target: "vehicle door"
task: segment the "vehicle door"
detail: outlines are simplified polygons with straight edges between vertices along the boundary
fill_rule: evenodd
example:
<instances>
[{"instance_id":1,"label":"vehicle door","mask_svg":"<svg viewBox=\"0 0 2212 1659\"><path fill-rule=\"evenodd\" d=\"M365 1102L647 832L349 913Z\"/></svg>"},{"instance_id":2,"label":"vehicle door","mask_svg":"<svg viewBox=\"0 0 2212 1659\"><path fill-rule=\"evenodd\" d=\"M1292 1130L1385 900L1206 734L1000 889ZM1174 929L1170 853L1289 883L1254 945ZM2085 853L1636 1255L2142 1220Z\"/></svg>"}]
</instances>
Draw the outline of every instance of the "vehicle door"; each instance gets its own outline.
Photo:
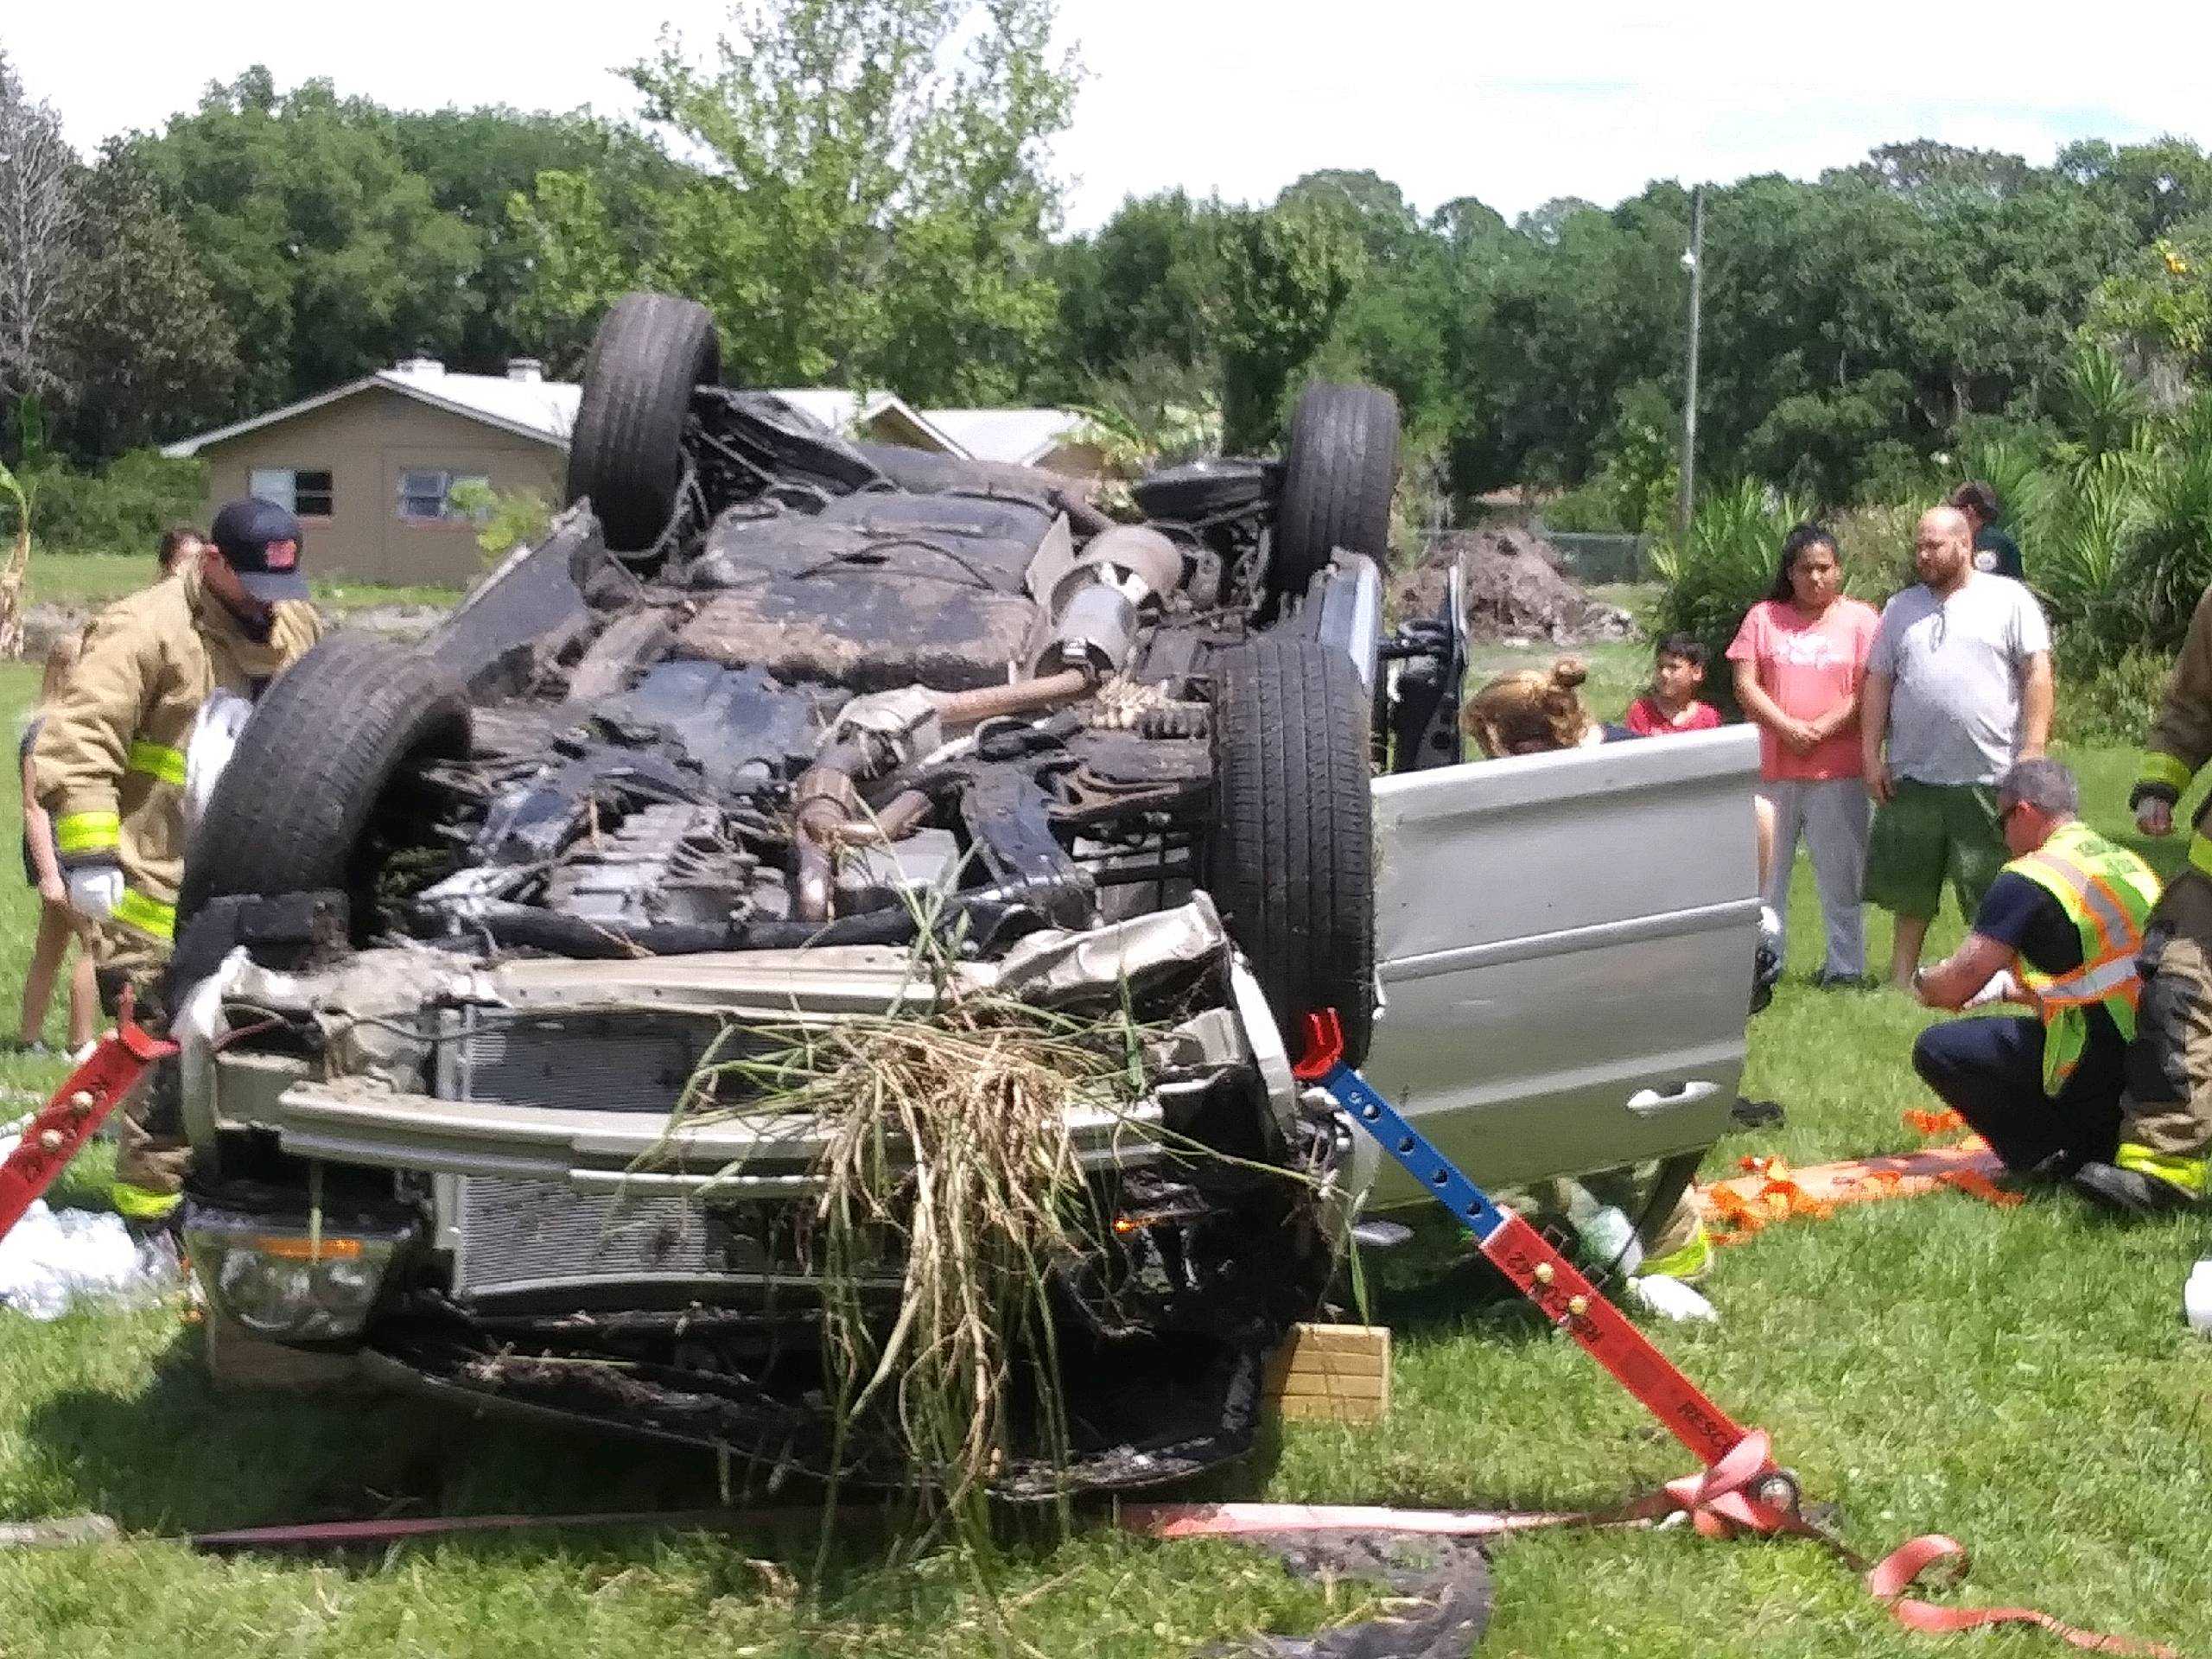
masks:
<instances>
[{"instance_id":1,"label":"vehicle door","mask_svg":"<svg viewBox=\"0 0 2212 1659\"><path fill-rule=\"evenodd\" d=\"M1376 779L1377 963L1382 1001L1365 1074L1479 1184L1503 1185L1656 1159L1708 1146L1726 1126L1744 1063L1758 909L1752 791L1758 759L1754 729L1736 728L1427 769ZM1415 1188L1386 1160L1376 1203L1411 1198Z\"/></svg>"}]
</instances>

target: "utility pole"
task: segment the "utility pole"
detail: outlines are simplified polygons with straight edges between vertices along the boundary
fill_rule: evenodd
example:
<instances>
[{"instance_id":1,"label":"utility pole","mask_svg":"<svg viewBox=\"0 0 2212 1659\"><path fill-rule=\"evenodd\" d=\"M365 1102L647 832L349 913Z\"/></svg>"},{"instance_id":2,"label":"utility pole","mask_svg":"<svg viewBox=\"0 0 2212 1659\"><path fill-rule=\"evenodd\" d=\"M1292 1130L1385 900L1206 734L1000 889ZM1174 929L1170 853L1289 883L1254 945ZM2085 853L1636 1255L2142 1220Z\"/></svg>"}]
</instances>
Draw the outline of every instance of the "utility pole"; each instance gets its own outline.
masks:
<instances>
[{"instance_id":1,"label":"utility pole","mask_svg":"<svg viewBox=\"0 0 2212 1659\"><path fill-rule=\"evenodd\" d=\"M1704 194L1701 184L1692 189L1690 243L1682 260L1690 277L1678 499L1676 517L1678 538L1687 545L1694 508L1700 320Z\"/></svg>"}]
</instances>

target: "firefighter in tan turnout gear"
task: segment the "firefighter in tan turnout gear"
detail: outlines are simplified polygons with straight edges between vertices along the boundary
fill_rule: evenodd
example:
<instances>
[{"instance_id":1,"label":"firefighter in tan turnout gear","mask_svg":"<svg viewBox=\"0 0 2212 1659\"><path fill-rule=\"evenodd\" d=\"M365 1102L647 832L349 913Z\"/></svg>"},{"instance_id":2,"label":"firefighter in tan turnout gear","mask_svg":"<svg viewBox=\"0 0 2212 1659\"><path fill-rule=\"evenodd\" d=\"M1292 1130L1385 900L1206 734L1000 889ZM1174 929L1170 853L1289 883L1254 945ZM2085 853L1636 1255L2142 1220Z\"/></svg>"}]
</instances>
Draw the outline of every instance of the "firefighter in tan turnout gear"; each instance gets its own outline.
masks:
<instances>
[{"instance_id":1,"label":"firefighter in tan turnout gear","mask_svg":"<svg viewBox=\"0 0 2212 1659\"><path fill-rule=\"evenodd\" d=\"M2191 825L2185 861L2152 918L2141 957L2142 995L2138 1039L2129 1055L2121 1143L2113 1167L2088 1166L2075 1179L2085 1193L2113 1208L2142 1213L2206 1201L2209 1157L2212 1157L2212 802L2206 803ZM2212 590L2197 606L2130 799L2139 829L2156 837L2173 833L2175 806L2212 754Z\"/></svg>"},{"instance_id":2,"label":"firefighter in tan turnout gear","mask_svg":"<svg viewBox=\"0 0 2212 1659\"><path fill-rule=\"evenodd\" d=\"M319 639L322 627L298 568L302 533L290 512L253 499L226 505L214 521L212 547L148 589L107 607L89 627L80 658L45 716L33 752L38 800L49 813L72 906L92 923L103 1000L112 1008L127 983L149 1024L162 1021L157 972L169 957L186 845L188 755L203 711L223 695L249 700ZM147 1108L158 1089L140 1091L121 1119L114 1203L128 1220L157 1222L175 1207L189 1154L175 1130Z\"/></svg>"}]
</instances>

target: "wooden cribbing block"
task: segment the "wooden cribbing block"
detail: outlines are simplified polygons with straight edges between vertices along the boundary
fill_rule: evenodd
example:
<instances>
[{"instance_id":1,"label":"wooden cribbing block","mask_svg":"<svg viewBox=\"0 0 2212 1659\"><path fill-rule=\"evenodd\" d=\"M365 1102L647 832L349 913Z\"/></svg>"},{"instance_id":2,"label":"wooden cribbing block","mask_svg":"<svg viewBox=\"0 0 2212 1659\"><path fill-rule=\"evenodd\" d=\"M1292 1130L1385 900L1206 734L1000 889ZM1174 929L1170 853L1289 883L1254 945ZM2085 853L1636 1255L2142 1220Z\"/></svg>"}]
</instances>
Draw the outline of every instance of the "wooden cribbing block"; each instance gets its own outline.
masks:
<instances>
[{"instance_id":1,"label":"wooden cribbing block","mask_svg":"<svg viewBox=\"0 0 2212 1659\"><path fill-rule=\"evenodd\" d=\"M1390 1402L1389 1328L1303 1323L1294 1325L1289 1336L1267 1359L1262 1376L1262 1399L1285 1420L1372 1423L1387 1416Z\"/></svg>"}]
</instances>

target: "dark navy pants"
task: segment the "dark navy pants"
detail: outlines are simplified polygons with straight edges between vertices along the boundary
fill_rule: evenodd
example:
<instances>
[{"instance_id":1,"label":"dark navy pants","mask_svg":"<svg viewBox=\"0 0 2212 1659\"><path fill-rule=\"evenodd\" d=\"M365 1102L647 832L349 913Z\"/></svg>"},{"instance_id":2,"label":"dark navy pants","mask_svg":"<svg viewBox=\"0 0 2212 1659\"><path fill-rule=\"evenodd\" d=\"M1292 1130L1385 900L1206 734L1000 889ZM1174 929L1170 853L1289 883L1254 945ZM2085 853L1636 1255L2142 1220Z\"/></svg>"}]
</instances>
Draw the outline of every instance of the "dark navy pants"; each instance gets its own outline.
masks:
<instances>
[{"instance_id":1,"label":"dark navy pants","mask_svg":"<svg viewBox=\"0 0 2212 1659\"><path fill-rule=\"evenodd\" d=\"M2094 1029L2076 1070L2056 1098L2044 1095L2042 1081L2043 1027L2032 1017L1971 1017L1931 1026L1916 1041L1912 1058L1920 1077L1984 1138L2011 1170L2027 1172L2056 1154L2064 1154L2069 1164L2088 1160L2110 1161L2119 1137L2125 1046L2115 1031Z\"/></svg>"}]
</instances>

